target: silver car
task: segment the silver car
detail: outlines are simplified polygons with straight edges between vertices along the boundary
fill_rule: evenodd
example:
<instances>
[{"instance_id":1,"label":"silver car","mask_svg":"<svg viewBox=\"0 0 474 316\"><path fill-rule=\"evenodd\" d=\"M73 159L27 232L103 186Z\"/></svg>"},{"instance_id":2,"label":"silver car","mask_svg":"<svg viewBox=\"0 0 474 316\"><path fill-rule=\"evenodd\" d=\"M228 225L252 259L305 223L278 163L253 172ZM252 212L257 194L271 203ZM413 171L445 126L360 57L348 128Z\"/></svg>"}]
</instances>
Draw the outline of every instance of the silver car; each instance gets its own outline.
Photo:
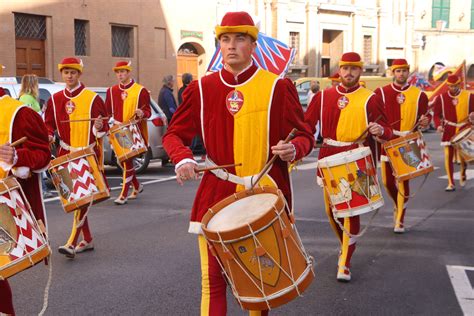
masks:
<instances>
[{"instance_id":1,"label":"silver car","mask_svg":"<svg viewBox=\"0 0 474 316\"><path fill-rule=\"evenodd\" d=\"M137 173L141 173L147 168L150 161L154 159L160 159L163 165L169 162L169 159L162 145L162 137L166 131L168 122L164 113L158 105L153 99L150 99L151 115L147 121L148 133L148 141L149 145L148 152L139 157L135 158L133 161ZM105 137L104 142L104 163L107 165L116 166L121 169L121 166L118 162L112 149L109 142L108 137ZM87 88L95 92L105 101L107 88L97 87L89 87Z\"/></svg>"}]
</instances>

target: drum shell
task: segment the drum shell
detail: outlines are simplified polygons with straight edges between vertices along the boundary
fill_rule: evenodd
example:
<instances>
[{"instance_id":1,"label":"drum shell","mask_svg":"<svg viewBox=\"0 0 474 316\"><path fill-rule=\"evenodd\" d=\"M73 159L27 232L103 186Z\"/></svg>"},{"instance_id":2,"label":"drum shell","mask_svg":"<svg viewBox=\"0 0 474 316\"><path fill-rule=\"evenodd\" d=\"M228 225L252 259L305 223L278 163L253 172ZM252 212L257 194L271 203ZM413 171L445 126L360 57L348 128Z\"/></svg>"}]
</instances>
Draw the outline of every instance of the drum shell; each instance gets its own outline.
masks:
<instances>
[{"instance_id":1,"label":"drum shell","mask_svg":"<svg viewBox=\"0 0 474 316\"><path fill-rule=\"evenodd\" d=\"M318 163L318 171L321 176L325 192L329 199L332 211L335 217L340 218L350 217L360 215L374 211L384 205L384 202L372 157L369 147L362 147L322 158ZM361 185L367 186L366 188Z\"/></svg>"},{"instance_id":2,"label":"drum shell","mask_svg":"<svg viewBox=\"0 0 474 316\"><path fill-rule=\"evenodd\" d=\"M466 129L462 129L459 133L452 137L450 141L453 146L458 150L462 158L465 162L469 162L474 161L474 128L470 127L467 133ZM461 133L466 135L460 136Z\"/></svg>"},{"instance_id":3,"label":"drum shell","mask_svg":"<svg viewBox=\"0 0 474 316\"><path fill-rule=\"evenodd\" d=\"M57 178L62 180L63 183L68 181L63 181L65 175L60 175L58 171L59 166L67 165L70 162L81 159L86 159L90 167L90 170L94 179L95 186L97 187L98 191L84 196L76 200L70 201L61 194L59 194L62 205L65 212L68 213L78 209L86 208L94 204L107 200L110 196L110 194L102 173L99 168L94 150L91 148L86 148L59 157L51 161L49 171L53 179L53 183L58 191L61 192L60 182L54 180ZM68 188L73 191L72 187Z\"/></svg>"},{"instance_id":4,"label":"drum shell","mask_svg":"<svg viewBox=\"0 0 474 316\"><path fill-rule=\"evenodd\" d=\"M388 158L395 176L398 181L403 181L415 178L424 175L433 171L434 167L428 154L426 144L423 139L421 131L417 131L401 137L392 140L387 142L382 145ZM424 154L420 152L421 158L421 162L428 165L425 167L421 167L409 165L402 157L401 148L407 148L410 150L414 147L424 150Z\"/></svg>"},{"instance_id":5,"label":"drum shell","mask_svg":"<svg viewBox=\"0 0 474 316\"><path fill-rule=\"evenodd\" d=\"M127 160L132 159L141 155L147 151L146 144L145 146L134 149L122 146L119 141L118 136L121 133L125 133L132 143L136 142L131 135L130 127L134 124L141 139L140 140L145 144L139 128L134 121L130 121L122 124L112 126L109 131L109 141L116 156L117 160L121 163Z\"/></svg>"},{"instance_id":6,"label":"drum shell","mask_svg":"<svg viewBox=\"0 0 474 316\"><path fill-rule=\"evenodd\" d=\"M7 198L6 194L17 193L17 198L20 198L24 206L24 209L17 207L15 210L16 215L12 215L9 206L0 202L0 206L4 205L8 210L10 215L19 219L26 219L27 225L31 226L27 231L31 233L35 231L37 235L37 239L41 242L41 246L16 259L12 259L10 255L0 253L0 278L7 279L35 265L43 260L50 255L51 251L47 238L43 234L39 225L35 218L33 213L20 185L15 178L11 177L0 180L0 196L11 201L11 196ZM28 215L32 219L32 223L28 221ZM20 227L17 225L17 232ZM18 239L16 241L15 245L17 245ZM19 216L18 212L22 212ZM1 225L6 223L0 223Z\"/></svg>"},{"instance_id":7,"label":"drum shell","mask_svg":"<svg viewBox=\"0 0 474 316\"><path fill-rule=\"evenodd\" d=\"M218 258L227 275L232 277L227 280L233 284L234 294L244 308L250 310L263 310L276 307L287 303L295 298L307 288L314 278L313 265L310 257L306 255L289 216L286 212L284 198L280 190L269 187L263 187L237 193L221 201L209 209L202 220L203 233L213 254ZM248 225L244 225L231 230L219 232L211 231L206 228L212 217L229 204L247 196L266 192L277 193L279 197L274 206L257 219ZM297 284L297 290L292 282L274 262L272 272L264 277L263 290L270 298L266 299L252 281L261 286L261 283L257 267L271 263L270 257L277 261L284 271L290 271L290 266ZM261 243L266 251L258 260L255 254L256 248L252 232ZM228 250L224 248L223 243Z\"/></svg>"}]
</instances>

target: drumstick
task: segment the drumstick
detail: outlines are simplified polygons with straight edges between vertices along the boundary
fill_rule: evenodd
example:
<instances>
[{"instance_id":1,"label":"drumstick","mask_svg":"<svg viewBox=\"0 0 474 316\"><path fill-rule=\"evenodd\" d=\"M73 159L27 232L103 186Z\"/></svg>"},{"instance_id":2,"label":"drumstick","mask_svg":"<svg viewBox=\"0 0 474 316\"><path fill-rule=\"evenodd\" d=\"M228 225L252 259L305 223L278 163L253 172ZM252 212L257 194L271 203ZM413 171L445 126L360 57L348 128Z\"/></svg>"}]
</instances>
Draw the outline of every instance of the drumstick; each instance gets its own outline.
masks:
<instances>
[{"instance_id":1,"label":"drumstick","mask_svg":"<svg viewBox=\"0 0 474 316\"><path fill-rule=\"evenodd\" d=\"M27 141L29 139L25 136L10 144L11 147L15 147L20 145Z\"/></svg>"},{"instance_id":2,"label":"drumstick","mask_svg":"<svg viewBox=\"0 0 474 316\"><path fill-rule=\"evenodd\" d=\"M62 123L79 122L86 122L100 120L108 119L111 117L104 117L100 118L94 118L82 119L68 120L64 120L60 122Z\"/></svg>"},{"instance_id":3,"label":"drumstick","mask_svg":"<svg viewBox=\"0 0 474 316\"><path fill-rule=\"evenodd\" d=\"M277 158L279 156L277 155L273 155L273 156L270 160L264 167L260 173L258 175L255 181L255 182L252 183L251 189L253 189L255 186L268 171L271 166ZM297 130L296 128L293 128L292 131L291 131L283 142L283 144L285 144L295 137Z\"/></svg>"},{"instance_id":4,"label":"drumstick","mask_svg":"<svg viewBox=\"0 0 474 316\"><path fill-rule=\"evenodd\" d=\"M218 169L222 169L239 166L242 166L242 163L238 163L240 164L232 164L216 166L212 167L204 168L196 168L194 171L197 173L214 170Z\"/></svg>"},{"instance_id":5,"label":"drumstick","mask_svg":"<svg viewBox=\"0 0 474 316\"><path fill-rule=\"evenodd\" d=\"M390 123L390 126L392 126L402 121L402 119L398 120L394 122Z\"/></svg>"},{"instance_id":6,"label":"drumstick","mask_svg":"<svg viewBox=\"0 0 474 316\"><path fill-rule=\"evenodd\" d=\"M369 130L369 127L367 127L358 138L354 141L353 142L353 143L357 143L362 140L362 139ZM382 119L382 114L381 114L373 121L374 123L377 122L381 117Z\"/></svg>"}]
</instances>

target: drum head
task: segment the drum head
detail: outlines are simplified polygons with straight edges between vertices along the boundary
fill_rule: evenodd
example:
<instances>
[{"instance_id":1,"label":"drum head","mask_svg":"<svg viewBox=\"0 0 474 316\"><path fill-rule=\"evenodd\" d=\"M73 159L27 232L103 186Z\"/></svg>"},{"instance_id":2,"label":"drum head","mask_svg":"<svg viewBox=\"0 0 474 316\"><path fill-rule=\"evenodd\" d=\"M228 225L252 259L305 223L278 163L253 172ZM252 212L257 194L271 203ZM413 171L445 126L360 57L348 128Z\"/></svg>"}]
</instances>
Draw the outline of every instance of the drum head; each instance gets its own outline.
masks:
<instances>
[{"instance_id":1,"label":"drum head","mask_svg":"<svg viewBox=\"0 0 474 316\"><path fill-rule=\"evenodd\" d=\"M458 142L468 135L472 130L471 128L467 128L462 130L452 138L451 142L455 143Z\"/></svg>"},{"instance_id":2,"label":"drum head","mask_svg":"<svg viewBox=\"0 0 474 316\"><path fill-rule=\"evenodd\" d=\"M360 147L350 150L346 151L333 155L326 157L322 159L318 160L318 167L330 167L337 166L345 164L349 162L355 161L370 155L371 151L369 147Z\"/></svg>"},{"instance_id":3,"label":"drum head","mask_svg":"<svg viewBox=\"0 0 474 316\"><path fill-rule=\"evenodd\" d=\"M225 207L214 216L210 220L206 228L211 231L226 231L234 229L253 222L264 214L274 206L278 199L277 195L270 193L263 193L246 197L235 202Z\"/></svg>"}]
</instances>

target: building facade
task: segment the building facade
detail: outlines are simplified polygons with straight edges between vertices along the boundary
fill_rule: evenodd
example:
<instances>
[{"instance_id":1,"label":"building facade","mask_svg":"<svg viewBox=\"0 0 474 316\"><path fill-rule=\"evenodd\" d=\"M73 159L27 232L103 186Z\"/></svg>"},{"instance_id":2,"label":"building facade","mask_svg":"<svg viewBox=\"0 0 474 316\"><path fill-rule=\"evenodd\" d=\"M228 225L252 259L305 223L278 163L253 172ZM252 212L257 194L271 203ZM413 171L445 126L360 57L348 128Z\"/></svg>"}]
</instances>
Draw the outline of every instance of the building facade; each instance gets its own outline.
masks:
<instances>
[{"instance_id":1,"label":"building facade","mask_svg":"<svg viewBox=\"0 0 474 316\"><path fill-rule=\"evenodd\" d=\"M18 1L0 0L0 63L6 65L5 76L33 73L61 81L56 65L63 56L80 56L85 64L84 82L90 86L106 86L116 82L111 69L116 60L131 59L137 80L148 87L156 99L163 75L177 74L179 87L181 74L188 71L196 78L204 75L215 50L216 43L214 29L227 11L247 11L253 16L261 31L289 44L296 50L296 56L288 75L293 78L308 76L327 76L336 71L339 58L344 51L356 51L364 58L366 74L385 74L393 59L406 58L414 70L427 73L435 62L440 62L453 68L465 59L469 68L473 61L470 53L474 50L474 0L211 0L201 1L179 0L125 0L121 1L103 0L26 0Z\"/></svg>"},{"instance_id":2,"label":"building facade","mask_svg":"<svg viewBox=\"0 0 474 316\"><path fill-rule=\"evenodd\" d=\"M18 1L0 0L0 63L5 64L4 76L22 75L26 73L33 73L58 81L62 81L56 66L64 56L78 56L84 61L84 72L81 79L86 85L103 87L117 83L111 67L119 60L131 60L136 80L151 90L152 96L156 98L164 75L176 73L176 51L172 44L160 2L155 0L119 1L97 0L76 0L72 1L60 0L32 0Z\"/></svg>"}]
</instances>

